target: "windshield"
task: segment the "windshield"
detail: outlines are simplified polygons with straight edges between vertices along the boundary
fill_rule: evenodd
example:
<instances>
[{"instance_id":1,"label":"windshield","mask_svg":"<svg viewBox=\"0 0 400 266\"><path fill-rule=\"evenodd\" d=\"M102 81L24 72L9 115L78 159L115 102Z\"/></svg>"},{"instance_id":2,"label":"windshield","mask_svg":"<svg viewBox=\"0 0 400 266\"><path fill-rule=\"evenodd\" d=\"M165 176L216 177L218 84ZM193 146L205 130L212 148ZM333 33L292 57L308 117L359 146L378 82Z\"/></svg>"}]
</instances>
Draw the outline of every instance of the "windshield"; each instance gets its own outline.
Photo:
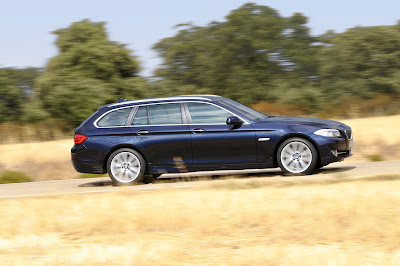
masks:
<instances>
[{"instance_id":1,"label":"windshield","mask_svg":"<svg viewBox=\"0 0 400 266\"><path fill-rule=\"evenodd\" d=\"M249 107L232 100L228 99L226 99L219 101L219 102L235 110L237 110L252 120L261 120L267 118L268 116L257 111Z\"/></svg>"}]
</instances>

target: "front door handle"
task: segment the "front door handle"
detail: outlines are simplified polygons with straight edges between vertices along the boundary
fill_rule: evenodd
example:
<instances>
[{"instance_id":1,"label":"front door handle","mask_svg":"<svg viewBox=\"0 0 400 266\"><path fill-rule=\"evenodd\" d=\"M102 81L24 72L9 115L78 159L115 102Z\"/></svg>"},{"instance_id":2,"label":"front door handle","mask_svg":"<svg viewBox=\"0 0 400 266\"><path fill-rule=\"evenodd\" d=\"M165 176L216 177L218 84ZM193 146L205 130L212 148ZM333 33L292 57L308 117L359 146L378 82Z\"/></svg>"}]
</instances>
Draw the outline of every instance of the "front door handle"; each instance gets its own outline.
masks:
<instances>
[{"instance_id":1,"label":"front door handle","mask_svg":"<svg viewBox=\"0 0 400 266\"><path fill-rule=\"evenodd\" d=\"M149 134L150 132L147 130L140 130L136 133L139 135Z\"/></svg>"},{"instance_id":2,"label":"front door handle","mask_svg":"<svg viewBox=\"0 0 400 266\"><path fill-rule=\"evenodd\" d=\"M205 132L205 130L200 128L195 128L197 129L193 129L192 132L195 133L201 133Z\"/></svg>"}]
</instances>

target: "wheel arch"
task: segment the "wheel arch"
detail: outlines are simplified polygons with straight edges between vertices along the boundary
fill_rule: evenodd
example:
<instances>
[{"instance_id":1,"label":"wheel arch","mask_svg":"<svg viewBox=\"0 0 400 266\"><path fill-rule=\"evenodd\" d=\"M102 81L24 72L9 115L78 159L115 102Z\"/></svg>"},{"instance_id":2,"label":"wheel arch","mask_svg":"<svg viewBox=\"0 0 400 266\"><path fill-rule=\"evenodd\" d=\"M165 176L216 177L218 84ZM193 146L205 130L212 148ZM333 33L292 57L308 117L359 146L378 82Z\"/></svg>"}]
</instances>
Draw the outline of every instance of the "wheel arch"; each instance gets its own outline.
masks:
<instances>
[{"instance_id":1,"label":"wheel arch","mask_svg":"<svg viewBox=\"0 0 400 266\"><path fill-rule=\"evenodd\" d=\"M103 169L106 173L107 171L107 163L112 153L118 149L127 148L134 150L140 154L144 159L147 167L146 168L146 173L150 172L149 166L148 159L141 149L136 146L129 144L121 144L119 145L118 145L109 150L105 157L104 156L103 165Z\"/></svg>"},{"instance_id":2,"label":"wheel arch","mask_svg":"<svg viewBox=\"0 0 400 266\"><path fill-rule=\"evenodd\" d=\"M278 163L277 160L278 156L277 151L278 153L279 148L283 142L291 138L301 138L305 139L311 143L314 147L317 152L318 158L318 162L317 160L318 165L321 165L321 158L319 149L317 143L310 137L304 134L298 133L293 133L285 135L284 136L280 138L275 146L273 156L274 154L273 160L274 166L278 167Z\"/></svg>"}]
</instances>

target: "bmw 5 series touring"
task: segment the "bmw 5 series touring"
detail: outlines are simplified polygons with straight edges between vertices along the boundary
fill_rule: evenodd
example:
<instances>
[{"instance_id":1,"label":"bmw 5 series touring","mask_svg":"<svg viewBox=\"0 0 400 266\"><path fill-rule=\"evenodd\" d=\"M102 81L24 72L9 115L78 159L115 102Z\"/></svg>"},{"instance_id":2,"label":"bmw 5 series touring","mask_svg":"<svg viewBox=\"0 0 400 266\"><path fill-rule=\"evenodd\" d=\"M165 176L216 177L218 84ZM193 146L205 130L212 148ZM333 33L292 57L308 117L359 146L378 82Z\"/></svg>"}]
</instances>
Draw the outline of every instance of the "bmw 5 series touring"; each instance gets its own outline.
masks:
<instances>
[{"instance_id":1,"label":"bmw 5 series touring","mask_svg":"<svg viewBox=\"0 0 400 266\"><path fill-rule=\"evenodd\" d=\"M108 173L114 185L133 184L143 181L145 176L156 177L164 173L184 172L210 170L264 168L280 167L284 173L307 175L317 169L350 156L353 143L352 129L348 126L335 121L312 118L288 117L277 117L265 115L235 101L215 95L192 95L138 100L130 101L121 98L117 103L102 106L75 129L74 144L71 150L72 163L78 172L99 174Z\"/></svg>"}]
</instances>

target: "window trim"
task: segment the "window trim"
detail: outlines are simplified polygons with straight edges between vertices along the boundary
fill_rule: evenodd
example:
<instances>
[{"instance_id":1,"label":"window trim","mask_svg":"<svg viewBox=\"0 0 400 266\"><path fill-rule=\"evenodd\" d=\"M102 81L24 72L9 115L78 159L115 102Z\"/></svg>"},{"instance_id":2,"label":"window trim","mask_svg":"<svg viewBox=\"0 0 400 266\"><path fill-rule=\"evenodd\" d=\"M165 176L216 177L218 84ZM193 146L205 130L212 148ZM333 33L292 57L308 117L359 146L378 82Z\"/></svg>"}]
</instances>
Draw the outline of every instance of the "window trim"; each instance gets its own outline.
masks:
<instances>
[{"instance_id":1,"label":"window trim","mask_svg":"<svg viewBox=\"0 0 400 266\"><path fill-rule=\"evenodd\" d=\"M191 118L189 110L186 103L191 102L195 102L213 105L222 109L226 111L234 116L236 116L243 121L243 124L249 124L249 120L245 119L240 115L236 114L222 106L216 104L212 102L201 101L197 100L184 100L180 101L172 102L150 103L137 105L131 105L113 109L108 111L103 114L92 123L97 128L113 128L132 127L167 126L191 125L226 125L226 123L212 123L194 124ZM180 103L181 107L182 123L180 124L171 124L153 125L147 124L149 125L131 125L134 118L139 107L143 106L147 106L147 114L149 117L148 107L149 105L164 104L170 104L172 103ZM106 115L111 112L126 108L132 108L131 112L124 126L116 126L102 127L97 125L97 122Z\"/></svg>"},{"instance_id":2,"label":"window trim","mask_svg":"<svg viewBox=\"0 0 400 266\"><path fill-rule=\"evenodd\" d=\"M126 122L125 126L129 126L132 123L135 116L139 108L137 106L133 106L133 108Z\"/></svg>"}]
</instances>

